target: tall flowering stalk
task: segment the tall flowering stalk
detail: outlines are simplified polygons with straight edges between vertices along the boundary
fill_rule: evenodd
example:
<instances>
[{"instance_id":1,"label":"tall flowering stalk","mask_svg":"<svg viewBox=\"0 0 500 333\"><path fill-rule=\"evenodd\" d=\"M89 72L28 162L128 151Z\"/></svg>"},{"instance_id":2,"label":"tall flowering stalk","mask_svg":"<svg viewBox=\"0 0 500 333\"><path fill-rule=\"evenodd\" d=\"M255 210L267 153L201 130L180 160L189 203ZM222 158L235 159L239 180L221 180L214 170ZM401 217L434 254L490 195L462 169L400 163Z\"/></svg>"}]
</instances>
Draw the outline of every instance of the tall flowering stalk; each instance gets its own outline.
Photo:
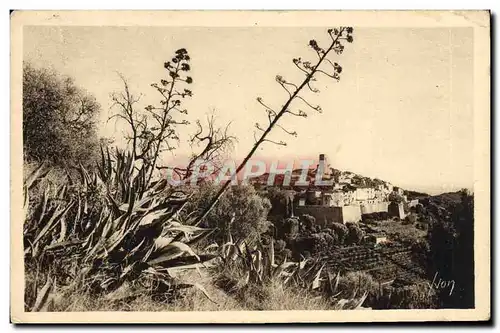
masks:
<instances>
[{"instance_id":1,"label":"tall flowering stalk","mask_svg":"<svg viewBox=\"0 0 500 333\"><path fill-rule=\"evenodd\" d=\"M283 140L278 142L268 139L268 135L277 126L289 135L297 136L297 133L288 130L279 125L279 120L286 114L299 117L307 117L307 113L303 110L293 111L289 109L293 101L299 100L307 107L321 113L323 109L318 105L313 105L304 98L300 94L305 87L314 93L320 92L310 84L317 80L315 75L320 74L339 81L342 68L339 64L328 59L328 55L333 51L338 55L342 54L344 49L343 41L349 43L353 42L353 27L340 27L338 28L328 29L327 32L332 41L326 49L320 47L316 40L310 40L309 45L316 54L318 58L315 63L297 58L292 59L294 64L305 76L304 80L298 85L288 81L280 75L275 76L277 83L288 93L289 97L278 113L266 104L259 96L256 101L264 107L268 118L268 124L265 129L258 123L254 126L261 134L250 151L236 170L232 177L233 178L242 170L258 148L265 142L269 142L280 145L287 145ZM220 189L209 205L195 221L194 224L199 225L215 206L232 181L228 179Z\"/></svg>"}]
</instances>

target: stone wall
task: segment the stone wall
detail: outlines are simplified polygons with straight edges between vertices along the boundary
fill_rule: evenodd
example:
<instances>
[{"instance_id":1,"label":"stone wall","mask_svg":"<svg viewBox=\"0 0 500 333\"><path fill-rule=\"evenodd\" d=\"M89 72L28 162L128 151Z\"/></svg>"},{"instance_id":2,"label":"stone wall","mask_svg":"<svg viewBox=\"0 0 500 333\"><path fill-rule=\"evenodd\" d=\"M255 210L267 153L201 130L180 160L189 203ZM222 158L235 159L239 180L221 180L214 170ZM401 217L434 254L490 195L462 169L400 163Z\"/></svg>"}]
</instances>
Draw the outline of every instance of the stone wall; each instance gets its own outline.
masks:
<instances>
[{"instance_id":1,"label":"stone wall","mask_svg":"<svg viewBox=\"0 0 500 333\"><path fill-rule=\"evenodd\" d=\"M362 204L361 207L361 214L368 214L382 212L388 212L388 207L389 203L387 202L379 202L381 203L366 204Z\"/></svg>"},{"instance_id":2,"label":"stone wall","mask_svg":"<svg viewBox=\"0 0 500 333\"><path fill-rule=\"evenodd\" d=\"M361 219L361 211L360 206L355 205L349 206L337 207L329 206L309 205L307 206L300 206L296 207L295 212L297 216L307 214L315 217L316 223L323 226L329 223L334 222L342 223L355 222L359 222Z\"/></svg>"}]
</instances>

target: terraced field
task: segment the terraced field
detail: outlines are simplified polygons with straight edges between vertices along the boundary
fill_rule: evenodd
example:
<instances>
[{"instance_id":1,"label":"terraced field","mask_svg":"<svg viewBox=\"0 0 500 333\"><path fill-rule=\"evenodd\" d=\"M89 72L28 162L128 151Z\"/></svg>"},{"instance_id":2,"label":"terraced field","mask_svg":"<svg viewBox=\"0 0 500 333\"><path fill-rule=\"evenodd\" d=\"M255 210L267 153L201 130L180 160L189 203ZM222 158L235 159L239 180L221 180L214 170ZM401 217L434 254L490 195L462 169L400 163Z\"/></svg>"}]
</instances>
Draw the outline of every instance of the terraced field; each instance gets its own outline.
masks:
<instances>
[{"instance_id":1,"label":"terraced field","mask_svg":"<svg viewBox=\"0 0 500 333\"><path fill-rule=\"evenodd\" d=\"M405 284L411 284L419 282L426 278L424 270L413 262L411 256L411 248L401 245L397 245L392 247L374 248L363 246L352 246L339 248L330 253L327 266L330 271L335 272L339 272L362 271L368 273L381 283L396 280L400 283Z\"/></svg>"}]
</instances>

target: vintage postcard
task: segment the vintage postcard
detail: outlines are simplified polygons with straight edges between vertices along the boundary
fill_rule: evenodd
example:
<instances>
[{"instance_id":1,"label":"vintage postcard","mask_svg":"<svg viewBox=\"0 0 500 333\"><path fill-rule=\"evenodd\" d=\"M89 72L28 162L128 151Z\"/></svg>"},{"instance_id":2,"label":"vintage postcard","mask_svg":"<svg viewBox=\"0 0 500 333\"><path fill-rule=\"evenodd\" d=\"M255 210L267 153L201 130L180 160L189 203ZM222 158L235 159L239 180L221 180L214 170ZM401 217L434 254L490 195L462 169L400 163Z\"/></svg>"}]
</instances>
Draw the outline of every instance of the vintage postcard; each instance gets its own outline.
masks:
<instances>
[{"instance_id":1,"label":"vintage postcard","mask_svg":"<svg viewBox=\"0 0 500 333\"><path fill-rule=\"evenodd\" d=\"M11 13L11 321L15 323L231 323L481 321L490 320L490 12L482 11L15 11Z\"/></svg>"}]
</instances>

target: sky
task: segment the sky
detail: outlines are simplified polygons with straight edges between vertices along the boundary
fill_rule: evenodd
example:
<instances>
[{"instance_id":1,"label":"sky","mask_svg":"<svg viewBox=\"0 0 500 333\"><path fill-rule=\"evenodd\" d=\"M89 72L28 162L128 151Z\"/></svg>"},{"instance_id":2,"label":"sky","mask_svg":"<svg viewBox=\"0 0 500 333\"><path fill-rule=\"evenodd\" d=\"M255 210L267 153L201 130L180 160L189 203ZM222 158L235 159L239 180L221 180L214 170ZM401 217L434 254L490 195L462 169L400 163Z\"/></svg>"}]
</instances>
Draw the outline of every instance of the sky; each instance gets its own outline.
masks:
<instances>
[{"instance_id":1,"label":"sky","mask_svg":"<svg viewBox=\"0 0 500 333\"><path fill-rule=\"evenodd\" d=\"M311 104L320 104L324 113L319 114L298 102L292 105L292 110L304 109L309 114L308 118L284 117L279 121L287 130L298 132L298 138L291 137L279 129L274 130L270 139L287 141L286 147L265 143L256 155L264 159L295 160L302 158L316 158L321 153L326 154L331 167L382 179L405 188L437 193L473 187L473 32L471 28L354 28L354 42L346 45L343 55L333 55L329 58L343 66L340 83L321 75L315 85L321 93L304 95ZM121 73L128 81L132 91L141 96L141 104L145 106L159 100L156 91L149 85L165 77L164 62L169 60L177 48L186 48L190 54L193 97L184 104L189 111L188 120L203 119L214 112L221 127L231 121L230 132L239 139L231 156L240 160L252 147L255 122L265 125L267 118L263 108L255 100L260 97L276 110L286 101L288 94L274 81L277 74L294 83L300 83L301 73L292 63L292 58L315 59L315 54L307 45L310 39L316 39L321 46L329 41L325 28L272 27L219 28L189 27L77 27L38 26L24 28L24 60L38 67L48 67L75 79L76 84L95 96L102 107L100 130L102 135L113 137L120 143L124 128L123 124L105 121L114 112L110 95L123 89L117 73ZM188 127L186 133L181 133L181 143L177 155L189 153L188 137L196 127Z\"/></svg>"}]
</instances>

